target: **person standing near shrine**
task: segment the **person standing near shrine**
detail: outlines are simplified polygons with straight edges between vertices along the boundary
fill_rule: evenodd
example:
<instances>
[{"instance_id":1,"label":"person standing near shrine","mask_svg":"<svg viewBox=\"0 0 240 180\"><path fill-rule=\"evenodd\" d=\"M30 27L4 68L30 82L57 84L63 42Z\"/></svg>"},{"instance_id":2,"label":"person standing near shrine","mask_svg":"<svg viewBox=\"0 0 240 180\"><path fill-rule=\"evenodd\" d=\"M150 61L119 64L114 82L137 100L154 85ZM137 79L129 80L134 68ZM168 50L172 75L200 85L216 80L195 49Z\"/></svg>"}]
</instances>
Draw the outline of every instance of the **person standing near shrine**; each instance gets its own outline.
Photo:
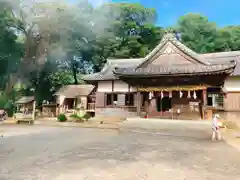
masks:
<instances>
[{"instance_id":1,"label":"person standing near shrine","mask_svg":"<svg viewBox=\"0 0 240 180\"><path fill-rule=\"evenodd\" d=\"M221 140L221 134L220 130L219 121L220 117L219 114L214 114L213 118L212 119L212 132L213 130L212 135L212 140Z\"/></svg>"}]
</instances>

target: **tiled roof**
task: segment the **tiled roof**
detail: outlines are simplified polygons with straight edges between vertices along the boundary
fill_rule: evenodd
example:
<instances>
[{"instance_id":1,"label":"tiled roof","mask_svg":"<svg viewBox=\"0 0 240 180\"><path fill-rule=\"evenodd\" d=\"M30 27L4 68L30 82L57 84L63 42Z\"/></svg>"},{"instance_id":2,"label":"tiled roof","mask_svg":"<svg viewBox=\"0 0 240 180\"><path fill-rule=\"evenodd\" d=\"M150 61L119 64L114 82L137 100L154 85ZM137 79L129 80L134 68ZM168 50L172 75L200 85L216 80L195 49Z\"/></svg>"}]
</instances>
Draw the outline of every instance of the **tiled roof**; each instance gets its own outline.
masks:
<instances>
[{"instance_id":1,"label":"tiled roof","mask_svg":"<svg viewBox=\"0 0 240 180\"><path fill-rule=\"evenodd\" d=\"M86 75L82 78L87 81L110 80L118 79L118 77L113 74L113 72L116 67L121 68L127 68L134 69L139 68L158 52L166 43L170 41L172 44L178 48L187 55L194 59L199 65L204 65L202 66L196 66L195 69L202 70L205 72L206 69L211 69L214 71L213 67L214 68L218 67L223 67L226 65L228 66L229 62L232 61L236 61L236 66L232 74L230 75L236 75L234 76L240 75L240 51L235 51L215 53L201 54L199 54L193 51L189 48L180 42L171 34L166 34L158 46L144 58L134 59L116 59L108 60L101 72L87 75ZM167 67L156 67L156 69L161 69L161 72L167 69L172 70L180 68L182 72L182 70L179 65L171 68ZM149 69L143 70L149 73ZM192 70L184 70L185 73L185 71L189 72ZM184 66L186 67L193 68L189 66L188 66ZM143 71L142 68L138 71Z\"/></svg>"},{"instance_id":2,"label":"tiled roof","mask_svg":"<svg viewBox=\"0 0 240 180\"><path fill-rule=\"evenodd\" d=\"M138 58L140 59L109 59L103 68L101 72L91 74L83 76L83 78L85 81L108 80L113 80L118 78L113 74L114 69L117 67L121 67L125 68L130 67L135 67L143 61L143 58Z\"/></svg>"},{"instance_id":3,"label":"tiled roof","mask_svg":"<svg viewBox=\"0 0 240 180\"><path fill-rule=\"evenodd\" d=\"M170 42L181 51L192 58L197 62L200 64L206 65L211 64L200 55L189 48L182 43L178 40L177 39L174 34L170 33L167 33L163 38L159 44L144 58L145 60L137 67L141 67L141 66L146 63L155 55L166 45L166 43Z\"/></svg>"},{"instance_id":4,"label":"tiled roof","mask_svg":"<svg viewBox=\"0 0 240 180\"><path fill-rule=\"evenodd\" d=\"M203 57L213 64L220 63L225 63L232 60L236 61L237 64L235 68L233 73L230 75L235 76L239 76L240 74L240 51L232 51L228 52L213 53L203 54L202 55Z\"/></svg>"},{"instance_id":5,"label":"tiled roof","mask_svg":"<svg viewBox=\"0 0 240 180\"><path fill-rule=\"evenodd\" d=\"M118 76L166 76L187 75L200 75L209 74L224 73L225 72L231 74L236 64L232 62L228 62L230 63L223 64L207 65L195 64L185 65L165 66L156 65L152 66L149 66L145 68L119 68L115 69L114 73Z\"/></svg>"},{"instance_id":6,"label":"tiled roof","mask_svg":"<svg viewBox=\"0 0 240 180\"><path fill-rule=\"evenodd\" d=\"M34 96L25 96L21 97L18 101L15 102L18 104L24 104L29 103L33 101L34 101Z\"/></svg>"},{"instance_id":7,"label":"tiled roof","mask_svg":"<svg viewBox=\"0 0 240 180\"><path fill-rule=\"evenodd\" d=\"M95 86L87 84L84 84L80 85L66 85L60 88L54 95L62 95L66 97L67 98L75 98L77 96L87 96L93 91L94 87Z\"/></svg>"},{"instance_id":8,"label":"tiled roof","mask_svg":"<svg viewBox=\"0 0 240 180\"><path fill-rule=\"evenodd\" d=\"M238 60L236 59L240 58L240 51L229 51L227 52L222 52L212 53L200 54L203 58L209 61L211 62L209 63L220 62L224 62L234 60Z\"/></svg>"}]
</instances>

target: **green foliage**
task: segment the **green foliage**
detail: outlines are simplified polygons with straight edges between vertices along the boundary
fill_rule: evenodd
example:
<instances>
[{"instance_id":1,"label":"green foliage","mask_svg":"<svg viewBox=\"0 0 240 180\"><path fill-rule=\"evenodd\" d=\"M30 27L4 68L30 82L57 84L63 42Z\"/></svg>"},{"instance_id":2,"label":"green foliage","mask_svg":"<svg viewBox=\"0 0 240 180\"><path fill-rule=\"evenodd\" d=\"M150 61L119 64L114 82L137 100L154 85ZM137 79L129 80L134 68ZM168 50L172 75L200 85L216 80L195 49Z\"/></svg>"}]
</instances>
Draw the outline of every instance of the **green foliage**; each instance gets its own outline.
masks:
<instances>
[{"instance_id":1,"label":"green foliage","mask_svg":"<svg viewBox=\"0 0 240 180\"><path fill-rule=\"evenodd\" d=\"M65 71L59 71L55 72L51 72L48 77L52 84L53 88L58 88L62 86L63 85L75 84L74 83L74 79L72 73L73 72ZM82 75L80 74L75 75L77 76L78 82L79 84L83 84L85 82L81 79L82 77Z\"/></svg>"},{"instance_id":2,"label":"green foliage","mask_svg":"<svg viewBox=\"0 0 240 180\"><path fill-rule=\"evenodd\" d=\"M19 23L15 17L13 16L11 7L6 4L7 3L1 2L0 3L0 90L3 90L9 78L9 74L10 74L16 71L19 62L21 57L23 54L23 44L18 42L17 39L18 37L15 32L14 27Z\"/></svg>"},{"instance_id":3,"label":"green foliage","mask_svg":"<svg viewBox=\"0 0 240 180\"><path fill-rule=\"evenodd\" d=\"M12 117L14 114L16 110L16 105L12 102L14 101L8 101L5 105L4 109L7 111L9 117Z\"/></svg>"},{"instance_id":4,"label":"green foliage","mask_svg":"<svg viewBox=\"0 0 240 180\"><path fill-rule=\"evenodd\" d=\"M181 17L180 18L177 25L177 29L180 33L181 32L183 43L193 50L200 53L214 52L215 48L214 43L214 41L216 37L216 24L212 22L209 22L208 18L199 14L193 14L191 13Z\"/></svg>"},{"instance_id":5,"label":"green foliage","mask_svg":"<svg viewBox=\"0 0 240 180\"><path fill-rule=\"evenodd\" d=\"M59 114L57 118L59 122L66 122L67 120L67 116L66 118L65 114Z\"/></svg>"},{"instance_id":6,"label":"green foliage","mask_svg":"<svg viewBox=\"0 0 240 180\"><path fill-rule=\"evenodd\" d=\"M92 117L90 113L86 113L82 118L87 120L87 121Z\"/></svg>"},{"instance_id":7,"label":"green foliage","mask_svg":"<svg viewBox=\"0 0 240 180\"><path fill-rule=\"evenodd\" d=\"M3 109L7 111L9 117L12 117L15 111L16 107L13 101L9 100L7 96L5 94L1 94L0 97L0 109Z\"/></svg>"},{"instance_id":8,"label":"green foliage","mask_svg":"<svg viewBox=\"0 0 240 180\"><path fill-rule=\"evenodd\" d=\"M133 58L142 57L148 54L151 49L156 46L157 42L161 39L162 35L162 29L154 26L156 19L157 15L155 9L147 8L139 4L123 3L108 3L100 7L96 11L103 14L107 18L108 26L110 33L107 34L112 34L115 38L108 38L112 41L105 40L107 39L103 38L104 41L98 43L101 45L99 50L102 57L101 59L103 64L105 59L109 57L120 58Z\"/></svg>"},{"instance_id":9,"label":"green foliage","mask_svg":"<svg viewBox=\"0 0 240 180\"><path fill-rule=\"evenodd\" d=\"M82 117L77 114L71 114L69 117L73 119L77 122L84 122L83 117Z\"/></svg>"},{"instance_id":10,"label":"green foliage","mask_svg":"<svg viewBox=\"0 0 240 180\"><path fill-rule=\"evenodd\" d=\"M215 43L215 50L219 52L224 51L236 51L240 49L240 26L228 26L230 27L219 28L217 31L217 33Z\"/></svg>"},{"instance_id":11,"label":"green foliage","mask_svg":"<svg viewBox=\"0 0 240 180\"><path fill-rule=\"evenodd\" d=\"M100 71L104 64L108 58L133 58L144 57L158 44L162 37L165 30L176 30L180 32L182 36L182 42L190 48L199 53L218 52L223 51L240 50L240 26L218 27L214 22L210 22L207 17L200 14L195 14L191 13L179 18L176 26L164 28L155 25L157 17L155 9L151 8L147 8L139 4L133 3L107 3L95 8L86 0L79 1L77 5L59 2L55 1L51 3L37 2L33 4L33 8L27 12L23 5L13 4L7 4L1 1L0 5L0 90L15 87L11 84L13 79L11 73L15 73L23 80L19 83L27 86L18 90L12 89L12 92L8 94L7 100L0 100L3 106L10 100L14 100L22 94L35 94L38 104L41 104L42 100L55 100L51 95L63 85L84 83L81 79L82 74L87 73L89 70ZM36 15L40 11L41 17ZM34 88L34 92L29 90Z\"/></svg>"}]
</instances>

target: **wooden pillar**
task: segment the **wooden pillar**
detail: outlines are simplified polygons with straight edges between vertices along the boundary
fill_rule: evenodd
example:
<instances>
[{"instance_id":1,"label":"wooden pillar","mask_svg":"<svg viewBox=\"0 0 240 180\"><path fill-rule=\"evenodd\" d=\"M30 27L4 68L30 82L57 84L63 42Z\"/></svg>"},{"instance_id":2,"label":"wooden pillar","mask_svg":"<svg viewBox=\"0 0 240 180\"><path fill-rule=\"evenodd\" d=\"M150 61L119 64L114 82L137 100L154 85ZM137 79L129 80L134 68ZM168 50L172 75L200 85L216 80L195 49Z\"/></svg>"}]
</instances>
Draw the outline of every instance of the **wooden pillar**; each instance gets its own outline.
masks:
<instances>
[{"instance_id":1,"label":"wooden pillar","mask_svg":"<svg viewBox=\"0 0 240 180\"><path fill-rule=\"evenodd\" d=\"M202 97L203 101L203 105L206 106L207 104L207 90L205 89L203 89L202 94L203 92Z\"/></svg>"},{"instance_id":2,"label":"wooden pillar","mask_svg":"<svg viewBox=\"0 0 240 180\"><path fill-rule=\"evenodd\" d=\"M206 113L207 99L207 89L203 89L202 92L202 104L201 102L202 106L202 118L205 119L206 117Z\"/></svg>"},{"instance_id":3,"label":"wooden pillar","mask_svg":"<svg viewBox=\"0 0 240 180\"><path fill-rule=\"evenodd\" d=\"M141 116L141 92L137 91L137 116Z\"/></svg>"},{"instance_id":4,"label":"wooden pillar","mask_svg":"<svg viewBox=\"0 0 240 180\"><path fill-rule=\"evenodd\" d=\"M34 101L33 104L32 119L34 121L35 120L36 110L36 101Z\"/></svg>"}]
</instances>

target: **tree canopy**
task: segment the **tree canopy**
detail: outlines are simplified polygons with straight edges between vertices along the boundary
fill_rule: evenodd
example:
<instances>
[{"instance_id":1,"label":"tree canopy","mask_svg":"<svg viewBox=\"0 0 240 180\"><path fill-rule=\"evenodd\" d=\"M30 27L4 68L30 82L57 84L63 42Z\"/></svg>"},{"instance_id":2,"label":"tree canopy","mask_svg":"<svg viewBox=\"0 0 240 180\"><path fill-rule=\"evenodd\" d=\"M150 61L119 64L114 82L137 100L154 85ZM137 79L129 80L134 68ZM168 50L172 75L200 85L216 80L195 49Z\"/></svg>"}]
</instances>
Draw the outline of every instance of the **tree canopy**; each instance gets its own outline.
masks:
<instances>
[{"instance_id":1,"label":"tree canopy","mask_svg":"<svg viewBox=\"0 0 240 180\"><path fill-rule=\"evenodd\" d=\"M216 23L210 21L207 17L200 14L189 13L181 17L174 26L166 28L156 26L157 14L155 9L145 7L140 4L122 3L106 3L98 7L94 7L86 0L81 0L74 4L70 4L65 1L59 1L55 0L49 1L23 2L19 0L12 3L12 1L5 0L0 2L0 75L1 81L0 85L1 91L5 91L8 95L14 90L15 84L19 81L26 86L25 90L29 92L33 89L40 102L44 99L51 99L51 95L62 85L84 83L81 79L82 74L100 71L104 64L108 58L136 58L145 56L158 44L166 30L170 28L181 33L182 42L190 48L199 53L203 53L240 50L240 25L222 27L218 27Z\"/></svg>"}]
</instances>

